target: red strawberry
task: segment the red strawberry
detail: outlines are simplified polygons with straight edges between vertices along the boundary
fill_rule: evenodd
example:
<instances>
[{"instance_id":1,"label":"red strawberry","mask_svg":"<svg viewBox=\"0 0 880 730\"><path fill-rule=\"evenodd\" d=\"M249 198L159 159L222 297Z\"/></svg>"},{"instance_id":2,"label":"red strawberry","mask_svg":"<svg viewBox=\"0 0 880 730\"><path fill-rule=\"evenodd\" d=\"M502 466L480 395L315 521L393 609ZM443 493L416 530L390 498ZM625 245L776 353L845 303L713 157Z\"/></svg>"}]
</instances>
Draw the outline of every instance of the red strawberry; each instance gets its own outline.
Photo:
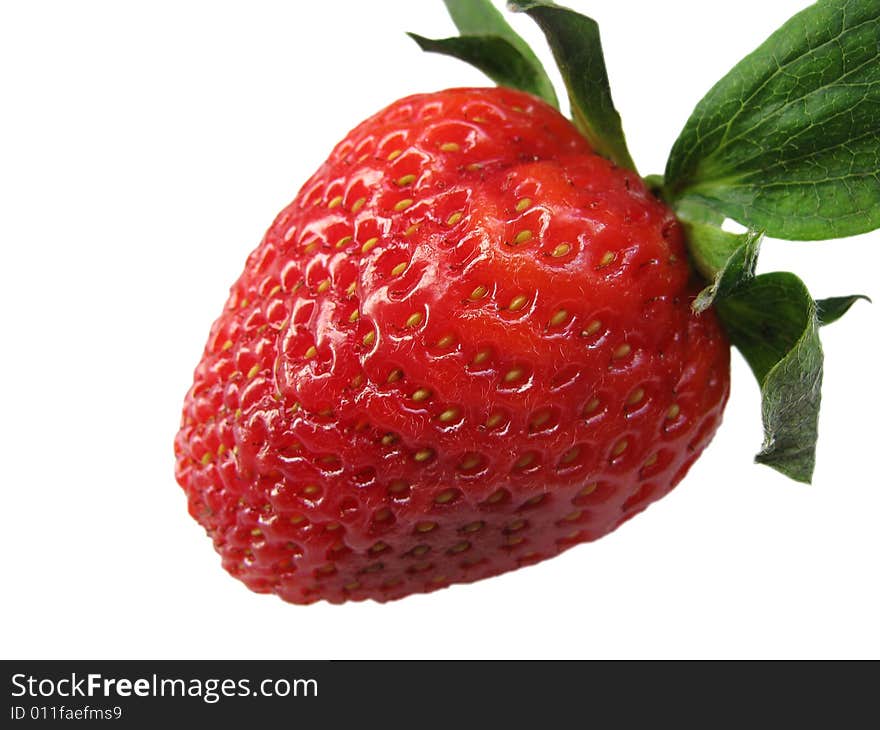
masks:
<instances>
[{"instance_id":1,"label":"red strawberry","mask_svg":"<svg viewBox=\"0 0 880 730\"><path fill-rule=\"evenodd\" d=\"M211 334L186 402L176 445L177 477L187 494L191 513L209 532L227 570L257 592L272 592L293 603L371 598L385 600L497 574L553 556L573 545L601 537L669 491L681 479L718 427L729 386L729 346L712 309L696 316L689 307L699 285L692 282L680 226L671 211L648 192L640 178L595 154L574 127L552 108L528 94L500 88L451 90L401 99L350 132L274 223L246 266Z\"/></svg>"}]
</instances>

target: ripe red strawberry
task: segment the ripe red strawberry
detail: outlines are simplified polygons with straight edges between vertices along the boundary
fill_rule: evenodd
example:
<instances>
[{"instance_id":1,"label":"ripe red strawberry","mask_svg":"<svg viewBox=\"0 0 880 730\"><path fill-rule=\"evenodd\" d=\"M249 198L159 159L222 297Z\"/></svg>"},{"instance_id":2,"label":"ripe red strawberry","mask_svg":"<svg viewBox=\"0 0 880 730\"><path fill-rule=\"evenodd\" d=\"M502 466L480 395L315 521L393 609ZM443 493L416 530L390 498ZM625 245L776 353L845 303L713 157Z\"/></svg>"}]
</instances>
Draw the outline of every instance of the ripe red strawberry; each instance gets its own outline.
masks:
<instances>
[{"instance_id":1,"label":"ripe red strawberry","mask_svg":"<svg viewBox=\"0 0 880 730\"><path fill-rule=\"evenodd\" d=\"M876 134L880 116L859 91L878 81L869 53L880 10L875 3L817 3L791 19L711 89L695 109L673 146L663 176L638 177L613 103L595 21L544 0L509 0L540 26L558 62L576 125L554 111L557 96L542 64L488 0L444 0L461 36L438 40L411 35L422 48L467 60L510 89L456 89L399 100L352 131L274 223L250 259L210 337L189 394L176 444L178 480L188 494L190 511L211 535L227 570L252 588L296 603L393 598L498 574L602 536L668 492L682 478L717 429L729 389L729 343L741 352L760 384L764 443L757 460L800 482L810 482L815 460L823 363L819 328L840 318L860 295L816 299L791 272L755 273L761 236L811 241L861 233L880 227ZM745 226L741 235L726 230L727 218Z\"/></svg>"},{"instance_id":2,"label":"ripe red strawberry","mask_svg":"<svg viewBox=\"0 0 880 730\"><path fill-rule=\"evenodd\" d=\"M187 494L191 514L208 530L227 570L257 592L272 592L293 603L371 598L385 600L497 574L553 556L573 545L601 537L669 491L681 479L718 427L729 386L729 345L712 309L696 316L690 306L696 292L680 227L671 210L648 192L640 178L595 154L580 133L556 111L529 94L498 88L453 90L401 99L351 131L277 219L250 258L211 334L188 395L176 444L177 477Z\"/></svg>"}]
</instances>

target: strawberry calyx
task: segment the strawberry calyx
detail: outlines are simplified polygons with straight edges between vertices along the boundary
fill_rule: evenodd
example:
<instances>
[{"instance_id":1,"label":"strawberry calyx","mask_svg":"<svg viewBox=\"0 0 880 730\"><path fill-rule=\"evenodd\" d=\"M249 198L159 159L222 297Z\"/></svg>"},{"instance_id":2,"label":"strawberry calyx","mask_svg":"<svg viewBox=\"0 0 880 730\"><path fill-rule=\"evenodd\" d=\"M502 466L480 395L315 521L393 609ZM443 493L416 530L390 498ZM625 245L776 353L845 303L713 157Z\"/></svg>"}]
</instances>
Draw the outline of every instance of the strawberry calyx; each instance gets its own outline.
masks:
<instances>
[{"instance_id":1,"label":"strawberry calyx","mask_svg":"<svg viewBox=\"0 0 880 730\"><path fill-rule=\"evenodd\" d=\"M684 226L693 270L706 283L691 305L697 315L713 307L761 386L764 444L755 459L798 481L810 483L814 469L823 366L819 328L839 319L864 294L815 299L796 275L790 272L755 273L763 236L802 241L835 238L880 229L880 0L821 0L794 16L720 80L700 101L672 148L664 175L644 178L647 185L670 206ZM511 0L508 7L531 18L544 34L564 81L574 124L597 152L623 168L636 172L613 101L596 21L572 10L541 0ZM557 97L538 57L488 0L444 0L461 36L436 41L410 34L424 50L454 56L479 68L498 84L523 90L557 106Z\"/></svg>"}]
</instances>

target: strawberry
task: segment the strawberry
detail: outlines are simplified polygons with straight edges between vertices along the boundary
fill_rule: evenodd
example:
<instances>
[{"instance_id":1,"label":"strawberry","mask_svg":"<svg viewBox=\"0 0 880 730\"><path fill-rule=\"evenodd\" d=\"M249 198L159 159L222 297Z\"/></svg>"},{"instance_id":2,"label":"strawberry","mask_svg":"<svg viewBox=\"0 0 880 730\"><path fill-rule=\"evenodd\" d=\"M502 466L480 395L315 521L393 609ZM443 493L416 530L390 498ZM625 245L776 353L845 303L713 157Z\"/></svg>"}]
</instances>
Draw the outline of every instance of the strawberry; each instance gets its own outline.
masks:
<instances>
[{"instance_id":1,"label":"strawberry","mask_svg":"<svg viewBox=\"0 0 880 730\"><path fill-rule=\"evenodd\" d=\"M693 294L681 228L671 211L648 192L639 178L598 156L570 123L544 103L517 90L457 89L401 99L351 131L277 219L250 258L213 330L187 401L177 445L178 478L189 496L190 511L210 533L227 569L256 591L273 592L291 602L395 597L494 575L553 555L609 532L675 486L719 424L729 385L729 345L714 316L691 312Z\"/></svg>"},{"instance_id":2,"label":"strawberry","mask_svg":"<svg viewBox=\"0 0 880 730\"><path fill-rule=\"evenodd\" d=\"M532 564L607 534L675 487L717 431L729 391L730 333L759 376L769 383L778 322L757 321L773 312L745 311L760 298L754 263L760 234L741 238L721 231L710 203L676 197L678 188L655 179L649 187L635 171L608 103L593 117L568 76L577 127L553 108L552 90L535 81L531 92L507 88L462 88L411 96L393 103L352 130L276 219L248 260L213 328L185 402L175 446L177 479L187 495L190 513L209 533L227 571L253 589L295 603L372 599L383 601L480 579ZM552 26L562 8L520 3L542 26L558 59L568 52ZM423 47L465 57L488 36L466 35L438 42L415 37ZM853 297L807 304L814 326L843 314ZM509 35L493 52L525 54ZM805 363L805 353L780 347L780 364L792 353ZM760 356L751 357L751 341L759 341ZM589 20L571 13L567 25Z\"/></svg>"}]
</instances>

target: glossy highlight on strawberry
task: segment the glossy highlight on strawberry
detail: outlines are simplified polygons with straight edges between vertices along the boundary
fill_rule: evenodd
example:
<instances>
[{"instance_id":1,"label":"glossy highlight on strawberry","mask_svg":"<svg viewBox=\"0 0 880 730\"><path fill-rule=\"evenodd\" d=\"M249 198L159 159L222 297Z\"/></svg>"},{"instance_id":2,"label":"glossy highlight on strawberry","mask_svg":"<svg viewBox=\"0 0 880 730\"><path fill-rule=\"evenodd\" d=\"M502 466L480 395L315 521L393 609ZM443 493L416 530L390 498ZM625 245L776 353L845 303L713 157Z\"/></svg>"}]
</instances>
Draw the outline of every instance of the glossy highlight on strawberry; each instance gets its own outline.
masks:
<instances>
[{"instance_id":1,"label":"glossy highlight on strawberry","mask_svg":"<svg viewBox=\"0 0 880 730\"><path fill-rule=\"evenodd\" d=\"M729 343L712 309L696 315L690 305L701 287L690 271L681 225L638 177L594 153L580 133L554 109L529 94L503 88L473 88L418 95L397 101L353 130L277 218L248 262L213 328L188 395L175 445L178 480L186 492L191 513L210 534L227 570L257 592L273 593L290 602L384 600L480 579L536 562L606 534L671 490L713 436L729 391Z\"/></svg>"}]
</instances>

